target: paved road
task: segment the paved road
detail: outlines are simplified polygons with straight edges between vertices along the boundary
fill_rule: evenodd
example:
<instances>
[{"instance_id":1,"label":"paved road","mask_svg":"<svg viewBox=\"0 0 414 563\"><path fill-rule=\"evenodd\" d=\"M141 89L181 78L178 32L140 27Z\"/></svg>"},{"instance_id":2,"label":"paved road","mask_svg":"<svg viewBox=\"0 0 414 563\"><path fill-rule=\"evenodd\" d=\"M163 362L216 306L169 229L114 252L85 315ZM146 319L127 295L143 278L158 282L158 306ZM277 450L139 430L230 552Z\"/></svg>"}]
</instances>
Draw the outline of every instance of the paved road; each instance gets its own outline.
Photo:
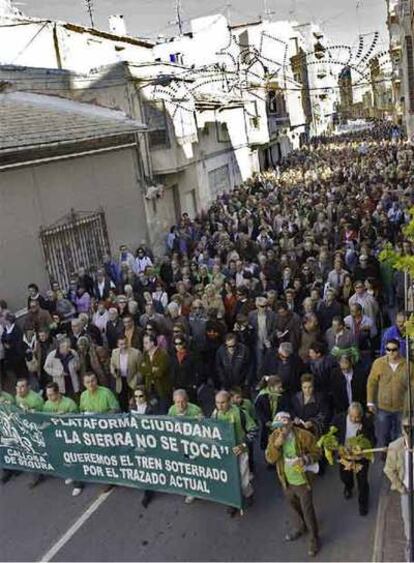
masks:
<instances>
[{"instance_id":1,"label":"paved road","mask_svg":"<svg viewBox=\"0 0 414 563\"><path fill-rule=\"evenodd\" d=\"M243 517L230 518L221 505L200 501L188 506L183 503L183 497L159 493L146 511L141 505L142 491L116 487L51 560L60 561L307 561L307 544L304 538L290 544L283 542L287 519L285 503L274 473L260 466L258 471L255 503ZM89 485L80 497L72 498L68 487L60 480L50 478L34 490L28 490L29 475L21 475L0 488L0 556L2 561L39 561L87 510L100 495L101 487ZM371 471L371 510L367 517L359 517L356 498L345 502L336 468L330 468L324 477L318 480L315 490L315 503L320 525L323 548L315 561L371 561L375 528L375 520L382 464L375 464Z\"/></svg>"}]
</instances>

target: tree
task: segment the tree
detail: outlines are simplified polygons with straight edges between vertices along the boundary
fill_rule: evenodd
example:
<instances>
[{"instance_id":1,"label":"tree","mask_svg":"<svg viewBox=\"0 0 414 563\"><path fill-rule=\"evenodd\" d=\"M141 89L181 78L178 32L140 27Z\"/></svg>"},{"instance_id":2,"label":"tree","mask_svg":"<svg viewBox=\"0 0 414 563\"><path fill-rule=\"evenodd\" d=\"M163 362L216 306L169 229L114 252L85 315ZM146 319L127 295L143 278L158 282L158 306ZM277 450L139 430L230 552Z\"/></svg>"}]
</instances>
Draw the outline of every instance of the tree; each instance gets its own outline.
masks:
<instances>
[{"instance_id":1,"label":"tree","mask_svg":"<svg viewBox=\"0 0 414 563\"><path fill-rule=\"evenodd\" d=\"M404 272L408 275L408 278L414 279L414 255L402 255L398 252L396 252L391 243L387 243L379 256L380 260L386 263L396 270ZM403 227L402 231L407 240L408 240L414 244L414 207L409 210L411 218L410 222ZM405 328L406 328L406 332L410 338L414 337L414 312L410 310L410 314L407 320Z\"/></svg>"}]
</instances>

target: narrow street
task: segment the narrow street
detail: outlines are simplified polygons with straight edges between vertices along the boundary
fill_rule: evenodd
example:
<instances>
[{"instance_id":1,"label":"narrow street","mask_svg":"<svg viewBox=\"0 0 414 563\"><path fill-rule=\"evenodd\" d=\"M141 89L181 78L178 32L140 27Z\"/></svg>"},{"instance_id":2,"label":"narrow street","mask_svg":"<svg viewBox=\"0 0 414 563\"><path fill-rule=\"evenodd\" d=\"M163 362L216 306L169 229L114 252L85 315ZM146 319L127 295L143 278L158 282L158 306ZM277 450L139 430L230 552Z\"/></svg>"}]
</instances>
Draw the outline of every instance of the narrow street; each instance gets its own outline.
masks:
<instances>
[{"instance_id":1,"label":"narrow street","mask_svg":"<svg viewBox=\"0 0 414 563\"><path fill-rule=\"evenodd\" d=\"M230 518L222 505L199 501L190 506L185 505L182 497L158 494L153 503L145 510L141 505L142 491L123 488L114 488L106 499L56 554L51 560L56 561L287 561L308 561L306 537L289 544L283 540L286 531L287 507L275 475L260 464L255 503L243 517ZM0 500L3 515L0 521L0 542L3 561L40 561L97 498L102 489L89 485L81 497L73 499L61 480L50 479L33 491L27 490L28 476L22 475L0 488ZM356 499L344 500L336 467L330 468L315 486L315 506L320 521L322 549L314 561L371 561L375 532L376 512L382 464L378 462L371 467L371 508L367 517L359 517Z\"/></svg>"}]
</instances>

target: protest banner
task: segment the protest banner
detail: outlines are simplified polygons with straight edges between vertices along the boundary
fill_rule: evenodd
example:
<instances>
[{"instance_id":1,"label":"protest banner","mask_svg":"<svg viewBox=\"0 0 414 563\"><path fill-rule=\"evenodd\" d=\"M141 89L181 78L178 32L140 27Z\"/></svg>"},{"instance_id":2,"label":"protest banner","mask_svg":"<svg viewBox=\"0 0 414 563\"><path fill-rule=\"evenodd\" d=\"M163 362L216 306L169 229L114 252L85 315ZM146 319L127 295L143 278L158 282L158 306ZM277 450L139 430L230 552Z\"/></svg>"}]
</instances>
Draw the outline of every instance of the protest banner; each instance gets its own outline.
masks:
<instances>
[{"instance_id":1,"label":"protest banner","mask_svg":"<svg viewBox=\"0 0 414 563\"><path fill-rule=\"evenodd\" d=\"M53 415L38 413L27 413L8 405L0 405L0 466L4 468L43 473L86 482L99 482L194 496L222 503L230 506L241 507L240 477L237 458L232 451L235 444L234 427L228 423L207 419L197 420L180 417L151 416L131 414L107 415Z\"/></svg>"}]
</instances>

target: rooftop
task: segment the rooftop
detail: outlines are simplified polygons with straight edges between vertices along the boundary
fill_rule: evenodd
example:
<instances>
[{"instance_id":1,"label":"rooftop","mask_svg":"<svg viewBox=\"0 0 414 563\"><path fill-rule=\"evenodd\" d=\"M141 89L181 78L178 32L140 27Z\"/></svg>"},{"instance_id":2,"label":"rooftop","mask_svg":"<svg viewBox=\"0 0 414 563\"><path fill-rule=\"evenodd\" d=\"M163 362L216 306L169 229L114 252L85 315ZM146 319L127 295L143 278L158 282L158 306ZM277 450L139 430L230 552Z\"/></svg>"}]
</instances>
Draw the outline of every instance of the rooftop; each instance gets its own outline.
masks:
<instances>
[{"instance_id":1,"label":"rooftop","mask_svg":"<svg viewBox=\"0 0 414 563\"><path fill-rule=\"evenodd\" d=\"M0 138L0 150L14 149L43 144L67 142L82 140L89 138L97 138L133 132L139 129L145 129L144 125L127 117L123 112L102 108L91 104L83 103L56 97L20 92L0 93L0 119L2 130L2 134Z\"/></svg>"},{"instance_id":2,"label":"rooftop","mask_svg":"<svg viewBox=\"0 0 414 563\"><path fill-rule=\"evenodd\" d=\"M0 147L1 161L9 154L19 153L36 148L45 148L49 149L53 146L72 145L84 142L131 134L146 127L142 124L129 118L122 112L103 108L90 104L77 102L57 97L21 92L12 92L8 93L0 93L0 122L1 126Z\"/></svg>"}]
</instances>

